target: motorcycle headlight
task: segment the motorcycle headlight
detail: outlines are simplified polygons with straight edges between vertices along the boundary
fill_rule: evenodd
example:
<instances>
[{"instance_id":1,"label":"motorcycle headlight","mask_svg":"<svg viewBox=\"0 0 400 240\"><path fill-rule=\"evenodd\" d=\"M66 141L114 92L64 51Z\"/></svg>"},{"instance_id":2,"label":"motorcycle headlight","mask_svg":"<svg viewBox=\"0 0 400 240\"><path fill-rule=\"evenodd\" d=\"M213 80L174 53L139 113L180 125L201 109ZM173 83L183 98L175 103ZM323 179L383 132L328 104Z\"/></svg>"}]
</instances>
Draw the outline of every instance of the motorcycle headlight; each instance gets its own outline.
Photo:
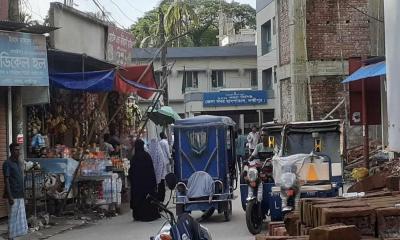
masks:
<instances>
[{"instance_id":1,"label":"motorcycle headlight","mask_svg":"<svg viewBox=\"0 0 400 240\"><path fill-rule=\"evenodd\" d=\"M249 168L248 174L248 178L250 182L255 182L258 178L258 170L255 168L251 168L250 170Z\"/></svg>"},{"instance_id":2,"label":"motorcycle headlight","mask_svg":"<svg viewBox=\"0 0 400 240\"><path fill-rule=\"evenodd\" d=\"M160 240L172 240L172 237L168 234L164 234L166 233L160 235Z\"/></svg>"}]
</instances>

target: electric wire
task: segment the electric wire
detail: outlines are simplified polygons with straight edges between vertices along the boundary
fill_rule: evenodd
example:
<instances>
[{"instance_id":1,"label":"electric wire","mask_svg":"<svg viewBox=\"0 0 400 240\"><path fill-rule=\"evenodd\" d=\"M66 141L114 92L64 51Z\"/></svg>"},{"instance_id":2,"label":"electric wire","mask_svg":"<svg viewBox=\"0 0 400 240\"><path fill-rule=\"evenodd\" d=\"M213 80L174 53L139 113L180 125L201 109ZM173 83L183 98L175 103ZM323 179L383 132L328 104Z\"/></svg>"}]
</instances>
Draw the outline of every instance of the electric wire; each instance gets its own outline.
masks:
<instances>
[{"instance_id":1,"label":"electric wire","mask_svg":"<svg viewBox=\"0 0 400 240\"><path fill-rule=\"evenodd\" d=\"M116 6L119 11L128 19L133 22L137 22L131 18L121 9L119 5L114 2L114 0L110 0L111 3L115 6Z\"/></svg>"}]
</instances>

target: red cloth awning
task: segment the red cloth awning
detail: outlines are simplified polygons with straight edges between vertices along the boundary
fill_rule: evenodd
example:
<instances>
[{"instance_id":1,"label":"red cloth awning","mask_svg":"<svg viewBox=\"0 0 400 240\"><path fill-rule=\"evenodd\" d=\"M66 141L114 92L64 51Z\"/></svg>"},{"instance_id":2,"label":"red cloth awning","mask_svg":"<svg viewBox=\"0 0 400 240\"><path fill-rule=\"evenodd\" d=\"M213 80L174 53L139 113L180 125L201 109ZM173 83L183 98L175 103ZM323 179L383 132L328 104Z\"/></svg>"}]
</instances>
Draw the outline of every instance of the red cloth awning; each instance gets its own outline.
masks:
<instances>
[{"instance_id":1,"label":"red cloth awning","mask_svg":"<svg viewBox=\"0 0 400 240\"><path fill-rule=\"evenodd\" d=\"M148 65L138 65L136 66L130 66L119 69L116 75L115 80L115 90L122 93L134 93L141 97L145 99L149 99L153 96L154 92L157 88L157 86L154 75L153 66L148 67ZM146 87L136 87L128 83L127 80L135 82L138 84L145 86Z\"/></svg>"}]
</instances>

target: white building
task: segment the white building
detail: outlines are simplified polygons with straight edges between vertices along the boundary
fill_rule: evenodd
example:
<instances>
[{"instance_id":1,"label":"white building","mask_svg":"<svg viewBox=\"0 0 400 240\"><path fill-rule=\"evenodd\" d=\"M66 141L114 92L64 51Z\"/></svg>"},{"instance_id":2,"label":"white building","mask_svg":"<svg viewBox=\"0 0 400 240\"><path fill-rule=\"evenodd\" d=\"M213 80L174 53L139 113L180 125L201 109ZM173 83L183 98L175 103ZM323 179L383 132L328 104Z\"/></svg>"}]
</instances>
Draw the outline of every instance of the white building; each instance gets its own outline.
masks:
<instances>
[{"instance_id":1,"label":"white building","mask_svg":"<svg viewBox=\"0 0 400 240\"><path fill-rule=\"evenodd\" d=\"M175 109L181 116L190 117L202 114L224 115L232 117L242 129L246 127L247 131L252 125L257 125L264 121L270 121L274 119L275 97L273 87L260 85L263 81L257 77L257 50L256 46L233 46L231 47L199 47L177 48L169 48L167 56L169 66L172 66L171 72L168 78L169 105ZM133 49L133 62L139 64L148 63L155 53L157 49ZM160 62L156 61L154 65L156 76L159 79L161 69ZM184 74L186 80L183 84Z\"/></svg>"},{"instance_id":2,"label":"white building","mask_svg":"<svg viewBox=\"0 0 400 240\"><path fill-rule=\"evenodd\" d=\"M277 61L278 57L277 46L277 34L276 11L276 1L272 0L257 0L256 4L257 40L257 58L258 82L259 89L266 91L271 98L274 98L275 115L275 119L280 119L279 102L279 92L277 80Z\"/></svg>"}]
</instances>

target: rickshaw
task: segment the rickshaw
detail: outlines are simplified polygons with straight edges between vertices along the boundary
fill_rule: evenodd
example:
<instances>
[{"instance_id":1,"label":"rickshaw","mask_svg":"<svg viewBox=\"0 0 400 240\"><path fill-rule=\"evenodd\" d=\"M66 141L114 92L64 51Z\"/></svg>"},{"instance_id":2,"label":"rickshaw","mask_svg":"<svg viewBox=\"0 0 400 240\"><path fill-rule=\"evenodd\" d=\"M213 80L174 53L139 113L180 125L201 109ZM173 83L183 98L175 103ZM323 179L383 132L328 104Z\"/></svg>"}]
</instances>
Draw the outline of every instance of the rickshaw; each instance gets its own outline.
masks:
<instances>
[{"instance_id":1,"label":"rickshaw","mask_svg":"<svg viewBox=\"0 0 400 240\"><path fill-rule=\"evenodd\" d=\"M178 181L176 188L175 200L177 216L185 212L200 211L207 213L211 216L216 209L219 213L223 213L226 221L229 221L232 213L232 201L234 198L233 192L235 188L235 180L237 177L234 138L234 129L235 123L230 117L203 115L195 117L176 121L174 127L174 172Z\"/></svg>"},{"instance_id":2,"label":"rickshaw","mask_svg":"<svg viewBox=\"0 0 400 240\"><path fill-rule=\"evenodd\" d=\"M271 123L265 123L262 127L268 130L269 137L268 144L275 149L275 154L283 157L298 154L309 154L312 152L314 156L318 156L324 160L317 163L309 162L304 165L300 176L307 181L308 175L311 171L314 175L317 173L319 177L313 176L313 181L308 181L307 185L302 185L300 189L300 198L325 197L332 197L337 196L343 181L342 176L342 162L343 138L342 134L343 130L340 120L327 120L323 121L295 122L287 124ZM250 224L245 217L250 232L254 234L261 232L261 223L269 214L271 221L279 221L283 220L282 208L281 189L275 182L263 183L263 196L260 209L261 213L256 218L250 219ZM242 207L246 212L248 192L248 185L242 177L240 186ZM261 221L261 222L251 223L253 221Z\"/></svg>"}]
</instances>

